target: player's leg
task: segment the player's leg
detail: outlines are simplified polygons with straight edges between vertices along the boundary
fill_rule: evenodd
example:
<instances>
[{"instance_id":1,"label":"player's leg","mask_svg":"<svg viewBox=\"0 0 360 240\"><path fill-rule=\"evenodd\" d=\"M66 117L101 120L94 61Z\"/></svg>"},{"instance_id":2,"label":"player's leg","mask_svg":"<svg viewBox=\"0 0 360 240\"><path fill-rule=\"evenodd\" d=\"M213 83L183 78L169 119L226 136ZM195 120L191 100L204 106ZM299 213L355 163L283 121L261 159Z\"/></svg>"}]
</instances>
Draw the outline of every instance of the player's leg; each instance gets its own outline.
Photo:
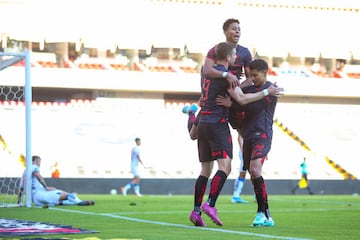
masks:
<instances>
[{"instance_id":1,"label":"player's leg","mask_svg":"<svg viewBox=\"0 0 360 240\"><path fill-rule=\"evenodd\" d=\"M214 176L212 180L211 186L210 193L209 197L215 198L211 200L210 206L215 205L216 200L222 189L223 185L231 171L231 163L233 147L231 139L231 136L229 128L227 124L221 124L211 124L212 128L208 130L209 134L209 141L211 149L211 153L212 159L217 161L218 169Z\"/></svg>"},{"instance_id":2,"label":"player's leg","mask_svg":"<svg viewBox=\"0 0 360 240\"><path fill-rule=\"evenodd\" d=\"M33 198L33 201L36 206L48 207L52 206L61 205L79 205L83 206L88 205L93 205L96 203L92 200L82 200L74 193L68 193L68 192L56 189L57 190L45 191L37 191Z\"/></svg>"},{"instance_id":3,"label":"player's leg","mask_svg":"<svg viewBox=\"0 0 360 240\"><path fill-rule=\"evenodd\" d=\"M43 191L37 190L33 196L32 197L32 201L35 206L39 206L46 207L48 206L48 202L47 195L48 195L47 191Z\"/></svg>"},{"instance_id":4,"label":"player's leg","mask_svg":"<svg viewBox=\"0 0 360 240\"><path fill-rule=\"evenodd\" d=\"M196 123L197 119L196 115L195 115L198 109L197 103L196 105L195 103L191 105L192 106L187 105L183 107L182 112L188 115L188 121L187 126L191 139L193 140L197 139L197 128L194 126L198 125Z\"/></svg>"},{"instance_id":5,"label":"player's leg","mask_svg":"<svg viewBox=\"0 0 360 240\"><path fill-rule=\"evenodd\" d=\"M299 188L299 183L297 183L291 191L293 195L294 193L295 195L296 190L300 189Z\"/></svg>"},{"instance_id":6,"label":"player's leg","mask_svg":"<svg viewBox=\"0 0 360 240\"><path fill-rule=\"evenodd\" d=\"M136 177L139 176L139 170L137 165L133 164L131 166L131 171L133 175L133 179L128 183L125 186L121 186L120 189L123 195L126 196L128 191L129 190L134 187L134 180L136 184Z\"/></svg>"},{"instance_id":7,"label":"player's leg","mask_svg":"<svg viewBox=\"0 0 360 240\"><path fill-rule=\"evenodd\" d=\"M234 184L234 188L233 195L231 201L233 203L248 203L248 201L240 197L244 184L245 180L246 172L241 171L236 180L235 178Z\"/></svg>"},{"instance_id":8,"label":"player's leg","mask_svg":"<svg viewBox=\"0 0 360 240\"><path fill-rule=\"evenodd\" d=\"M209 196L207 202L202 205L203 212L207 214L211 219L215 223L220 226L224 225L217 215L216 202L220 194L226 180L231 171L231 163L233 146L232 145L230 130L228 124L219 123L221 124L209 124L208 135L211 148L211 155L213 159L217 161L218 165L218 170L215 174L211 182Z\"/></svg>"},{"instance_id":9,"label":"player's leg","mask_svg":"<svg viewBox=\"0 0 360 240\"><path fill-rule=\"evenodd\" d=\"M231 201L234 203L247 203L249 202L245 200L240 197L244 184L246 176L246 172L247 171L243 170L243 155L241 150L239 150L240 169L239 175L237 179L235 179L234 186L233 195Z\"/></svg>"},{"instance_id":10,"label":"player's leg","mask_svg":"<svg viewBox=\"0 0 360 240\"><path fill-rule=\"evenodd\" d=\"M258 158L256 159L252 159L250 163L250 170L253 181L254 186L254 190L256 197L258 207L257 208L257 213L255 218L252 224L254 226L263 226L265 222L266 218L266 208L267 194L264 180L261 174L262 164L262 158Z\"/></svg>"},{"instance_id":11,"label":"player's leg","mask_svg":"<svg viewBox=\"0 0 360 240\"><path fill-rule=\"evenodd\" d=\"M250 170L251 177L253 182L254 191L256 196L256 200L258 205L256 216L252 224L254 226L274 226L274 222L270 214L266 186L265 182L262 176L262 167L265 160L266 156L270 149L270 143L265 139L260 139L253 142L245 141L244 146L244 151L247 151L246 156L249 157L249 152L251 153L249 170ZM263 147L257 148L253 147L256 145Z\"/></svg>"},{"instance_id":12,"label":"player's leg","mask_svg":"<svg viewBox=\"0 0 360 240\"><path fill-rule=\"evenodd\" d=\"M79 204L82 200L74 193L72 193L62 192L66 194L66 200L67 200L74 202L75 204Z\"/></svg>"},{"instance_id":13,"label":"player's leg","mask_svg":"<svg viewBox=\"0 0 360 240\"><path fill-rule=\"evenodd\" d=\"M199 137L197 142L198 146L199 156L199 160L201 164L201 171L198 178L195 182L194 189L194 207L190 214L189 218L192 223L196 226L206 226L206 225L201 215L201 205L206 191L207 185L208 180L211 174L213 167L213 163L211 155L211 151L210 146L207 139L206 131L202 131L203 126L200 126Z\"/></svg>"},{"instance_id":14,"label":"player's leg","mask_svg":"<svg viewBox=\"0 0 360 240\"><path fill-rule=\"evenodd\" d=\"M196 122L197 121L196 119L194 125L192 125L192 126L189 133L191 140L195 140L198 139L198 126ZM197 120L199 116L200 115L198 115Z\"/></svg>"},{"instance_id":15,"label":"player's leg","mask_svg":"<svg viewBox=\"0 0 360 240\"><path fill-rule=\"evenodd\" d=\"M228 175L227 174L224 170L219 169L215 174L213 178L212 179L210 187L210 192L206 203L204 203L201 207L202 211L209 216L214 223L220 226L224 225L223 224L219 217L217 215L217 208L215 207L216 203L217 200L220 194ZM216 161L220 164L227 165L229 165L224 162L231 162L231 160L229 159L219 159Z\"/></svg>"},{"instance_id":16,"label":"player's leg","mask_svg":"<svg viewBox=\"0 0 360 240\"><path fill-rule=\"evenodd\" d=\"M140 169L138 165L137 165L133 167L132 168L132 172L134 177L132 181L132 185L134 190L134 192L137 196L141 197L143 195L140 192Z\"/></svg>"},{"instance_id":17,"label":"player's leg","mask_svg":"<svg viewBox=\"0 0 360 240\"><path fill-rule=\"evenodd\" d=\"M132 182L133 187L134 191L135 194L140 197L143 196L140 192L140 177L138 173L137 173L134 178Z\"/></svg>"},{"instance_id":18,"label":"player's leg","mask_svg":"<svg viewBox=\"0 0 360 240\"><path fill-rule=\"evenodd\" d=\"M63 205L75 205L81 202L82 200L78 198L78 196L74 193L69 193L65 191L61 191L60 199L59 199Z\"/></svg>"},{"instance_id":19,"label":"player's leg","mask_svg":"<svg viewBox=\"0 0 360 240\"><path fill-rule=\"evenodd\" d=\"M312 195L315 193L311 190L310 186L310 182L307 177L307 173L304 173L303 176L304 180L305 179L307 187L306 185L306 188L307 190L310 195Z\"/></svg>"},{"instance_id":20,"label":"player's leg","mask_svg":"<svg viewBox=\"0 0 360 240\"><path fill-rule=\"evenodd\" d=\"M71 205L88 206L95 205L95 202L92 200L83 200L78 197L76 193L69 193L65 191L61 191L60 197L59 200L59 205Z\"/></svg>"},{"instance_id":21,"label":"player's leg","mask_svg":"<svg viewBox=\"0 0 360 240\"><path fill-rule=\"evenodd\" d=\"M243 126L244 112L238 111L234 108L234 107L230 108L229 122L233 129L237 129L236 130L238 134L239 154L240 166L239 175L237 179L235 179L234 184L233 195L231 201L234 203L248 203L247 201L242 199L240 196L241 193L244 185L244 183L246 176L246 171L243 170L243 143L242 132Z\"/></svg>"},{"instance_id":22,"label":"player's leg","mask_svg":"<svg viewBox=\"0 0 360 240\"><path fill-rule=\"evenodd\" d=\"M203 201L203 198L205 194L208 180L212 170L213 166L213 162L209 162L202 162L201 165L201 171L199 176L195 182L194 191L194 208L189 217L190 221L196 226L205 226L205 223L201 215L201 205Z\"/></svg>"},{"instance_id":23,"label":"player's leg","mask_svg":"<svg viewBox=\"0 0 360 240\"><path fill-rule=\"evenodd\" d=\"M126 186L121 186L120 189L123 195L126 196L127 195L127 191L133 187L132 182L130 182L125 185Z\"/></svg>"},{"instance_id":24,"label":"player's leg","mask_svg":"<svg viewBox=\"0 0 360 240\"><path fill-rule=\"evenodd\" d=\"M55 190L47 191L43 190L45 191L38 191L34 194L33 201L36 206L40 206L47 207L52 206L59 205L63 197L66 196L61 190Z\"/></svg>"}]
</instances>

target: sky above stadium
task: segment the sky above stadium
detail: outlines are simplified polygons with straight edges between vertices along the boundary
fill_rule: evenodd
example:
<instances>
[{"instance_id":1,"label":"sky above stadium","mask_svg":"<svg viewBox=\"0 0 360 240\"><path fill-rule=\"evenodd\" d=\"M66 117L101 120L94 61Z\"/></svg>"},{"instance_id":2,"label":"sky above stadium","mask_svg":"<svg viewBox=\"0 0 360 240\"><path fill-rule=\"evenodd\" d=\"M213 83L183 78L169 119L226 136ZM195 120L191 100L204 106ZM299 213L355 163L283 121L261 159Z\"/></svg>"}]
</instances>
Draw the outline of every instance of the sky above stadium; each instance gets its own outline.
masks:
<instances>
[{"instance_id":1,"label":"sky above stadium","mask_svg":"<svg viewBox=\"0 0 360 240\"><path fill-rule=\"evenodd\" d=\"M223 40L222 23L228 18L237 18L241 21L242 34L240 43L251 48L255 48L263 55L276 55L285 56L289 51L294 55L318 56L320 52L328 57L346 58L352 53L360 57L359 36L351 26L360 22L360 2L347 0L319 1L298 0L288 1L281 0L243 1L228 0L224 1L209 1L171 0L139 0L125 1L105 0L101 1L69 0L0 0L0 35L7 36L20 40L55 42L65 41L76 42L82 41L86 46L107 49L112 49L118 46L122 48L131 48L148 49L152 46L182 48L186 45L190 51L203 52L216 43Z\"/></svg>"}]
</instances>

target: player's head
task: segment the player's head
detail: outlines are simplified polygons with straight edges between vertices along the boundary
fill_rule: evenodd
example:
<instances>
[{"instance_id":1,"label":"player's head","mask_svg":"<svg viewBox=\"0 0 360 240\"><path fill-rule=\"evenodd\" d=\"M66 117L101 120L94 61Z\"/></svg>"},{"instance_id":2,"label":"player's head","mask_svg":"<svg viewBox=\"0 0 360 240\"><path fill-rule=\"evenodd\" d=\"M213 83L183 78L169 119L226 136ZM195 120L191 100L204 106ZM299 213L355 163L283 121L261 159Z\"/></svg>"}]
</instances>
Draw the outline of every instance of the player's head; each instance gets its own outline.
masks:
<instances>
[{"instance_id":1,"label":"player's head","mask_svg":"<svg viewBox=\"0 0 360 240\"><path fill-rule=\"evenodd\" d=\"M40 166L41 160L40 156L37 155L33 155L35 156L32 156L32 163L37 165Z\"/></svg>"},{"instance_id":2,"label":"player's head","mask_svg":"<svg viewBox=\"0 0 360 240\"><path fill-rule=\"evenodd\" d=\"M217 43L215 50L217 64L220 61L225 63L225 62L229 64L233 64L236 58L236 51L233 44L226 42L222 42L218 44Z\"/></svg>"},{"instance_id":3,"label":"player's head","mask_svg":"<svg viewBox=\"0 0 360 240\"><path fill-rule=\"evenodd\" d=\"M238 19L230 18L231 19L227 19L223 24L223 31L226 38L226 41L229 42L236 44L238 43L241 35L240 23Z\"/></svg>"},{"instance_id":4,"label":"player's head","mask_svg":"<svg viewBox=\"0 0 360 240\"><path fill-rule=\"evenodd\" d=\"M142 144L141 143L141 139L138 137L135 138L135 143L138 145Z\"/></svg>"},{"instance_id":5,"label":"player's head","mask_svg":"<svg viewBox=\"0 0 360 240\"><path fill-rule=\"evenodd\" d=\"M255 59L249 64L250 72L250 76L255 86L262 86L267 81L266 76L267 78L268 66L268 65L266 61L262 59Z\"/></svg>"}]
</instances>

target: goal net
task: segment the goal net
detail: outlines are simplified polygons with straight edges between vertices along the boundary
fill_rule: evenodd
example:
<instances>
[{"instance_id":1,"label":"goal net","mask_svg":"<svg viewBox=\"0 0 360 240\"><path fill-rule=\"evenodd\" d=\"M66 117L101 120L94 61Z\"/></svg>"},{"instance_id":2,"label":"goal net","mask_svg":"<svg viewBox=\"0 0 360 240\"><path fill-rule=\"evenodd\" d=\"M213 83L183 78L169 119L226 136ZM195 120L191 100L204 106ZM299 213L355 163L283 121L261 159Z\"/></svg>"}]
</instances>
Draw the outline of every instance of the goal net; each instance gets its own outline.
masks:
<instances>
[{"instance_id":1,"label":"goal net","mask_svg":"<svg viewBox=\"0 0 360 240\"><path fill-rule=\"evenodd\" d=\"M0 145L0 207L26 206L31 207L31 187L30 174L26 173L26 184L25 188L26 196L18 197L21 176L29 163L31 164L31 106L32 99L30 77L30 56L29 52L21 52L17 53L5 52L0 52ZM20 71L23 71L23 75L15 74ZM11 67L16 64L21 66L16 67ZM30 158L26 158L25 156L30 156Z\"/></svg>"}]
</instances>

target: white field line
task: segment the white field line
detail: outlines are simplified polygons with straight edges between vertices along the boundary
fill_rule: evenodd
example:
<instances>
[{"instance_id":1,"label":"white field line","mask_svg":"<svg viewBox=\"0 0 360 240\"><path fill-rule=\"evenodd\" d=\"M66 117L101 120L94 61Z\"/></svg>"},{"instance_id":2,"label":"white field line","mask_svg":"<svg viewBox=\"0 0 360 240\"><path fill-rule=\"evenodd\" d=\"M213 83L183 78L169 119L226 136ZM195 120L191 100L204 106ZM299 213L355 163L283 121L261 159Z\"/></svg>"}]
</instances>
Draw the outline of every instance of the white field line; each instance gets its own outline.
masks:
<instances>
[{"instance_id":1,"label":"white field line","mask_svg":"<svg viewBox=\"0 0 360 240\"><path fill-rule=\"evenodd\" d=\"M281 236L265 234L260 234L248 232L231 230L221 229L217 228L201 227L190 226L181 224L177 224L164 222L154 221L136 218L134 218L123 216L112 214L105 214L75 210L66 209L62 208L50 208L48 209L66 212L70 212L82 214L102 216L112 218L125 220L130 221L145 223L158 225L165 226L182 228L187 229L193 229L205 231L219 232L223 233L243 235L259 237L265 238L276 239L299 240L310 240L312 239Z\"/></svg>"}]
</instances>

